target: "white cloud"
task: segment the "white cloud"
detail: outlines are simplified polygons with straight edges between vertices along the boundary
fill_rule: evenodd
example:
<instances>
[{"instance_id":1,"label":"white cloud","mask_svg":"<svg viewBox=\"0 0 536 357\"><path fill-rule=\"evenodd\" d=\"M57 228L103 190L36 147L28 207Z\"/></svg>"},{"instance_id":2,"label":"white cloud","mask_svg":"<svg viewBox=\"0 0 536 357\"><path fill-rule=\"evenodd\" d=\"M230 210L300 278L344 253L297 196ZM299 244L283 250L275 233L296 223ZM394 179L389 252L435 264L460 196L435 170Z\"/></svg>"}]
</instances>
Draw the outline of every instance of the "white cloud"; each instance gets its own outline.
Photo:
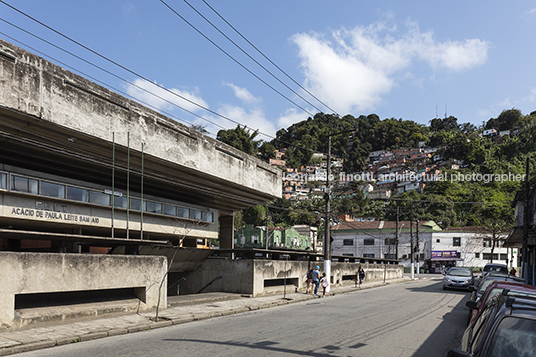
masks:
<instances>
[{"instance_id":1,"label":"white cloud","mask_svg":"<svg viewBox=\"0 0 536 357\"><path fill-rule=\"evenodd\" d=\"M242 126L246 126L252 133L258 129L259 133L268 134L270 137L260 134L256 138L267 141L271 141L273 137L275 137L276 128L274 124L266 118L262 110L257 108L248 111L241 107L230 105L224 105L216 111L223 116L231 119L237 122ZM206 130L215 135L222 127L226 129L232 129L236 128L237 124L225 119L221 117L205 117L217 125L212 124L200 119L196 120L196 124L204 125Z\"/></svg>"},{"instance_id":2,"label":"white cloud","mask_svg":"<svg viewBox=\"0 0 536 357\"><path fill-rule=\"evenodd\" d=\"M390 92L398 79L402 80L411 76L416 83L422 83L419 79L414 77L412 70L419 60L427 63L433 70L444 69L452 71L462 71L486 63L490 43L479 39L466 39L462 41L448 41L440 42L434 39L433 32L421 32L416 23L408 21L404 33L395 26L388 26L382 22L365 27L359 26L350 30L343 29L332 32L329 40L317 33L302 33L294 35L292 39L298 47L302 66L305 76L305 84L313 93L342 114L375 109L383 101L383 96Z\"/></svg>"},{"instance_id":3,"label":"white cloud","mask_svg":"<svg viewBox=\"0 0 536 357\"><path fill-rule=\"evenodd\" d=\"M286 111L277 121L278 127L281 128L287 128L293 124L301 121L305 119L304 117L304 113L294 108L291 108Z\"/></svg>"},{"instance_id":4,"label":"white cloud","mask_svg":"<svg viewBox=\"0 0 536 357\"><path fill-rule=\"evenodd\" d=\"M235 96L240 99L244 102L250 104L255 104L261 101L261 99L255 96L245 88L236 86L235 84L225 82L224 85L228 86L233 89Z\"/></svg>"},{"instance_id":5,"label":"white cloud","mask_svg":"<svg viewBox=\"0 0 536 357\"><path fill-rule=\"evenodd\" d=\"M160 87L154 83L146 81L142 79L136 79L133 84L135 85L129 84L126 89L128 94L134 98L159 110L164 110L172 108L176 105L191 111L197 111L202 109L193 103L196 103L208 109L208 104L200 97L191 92L179 90L174 88L167 90ZM187 100L180 98L182 97L187 99Z\"/></svg>"}]
</instances>

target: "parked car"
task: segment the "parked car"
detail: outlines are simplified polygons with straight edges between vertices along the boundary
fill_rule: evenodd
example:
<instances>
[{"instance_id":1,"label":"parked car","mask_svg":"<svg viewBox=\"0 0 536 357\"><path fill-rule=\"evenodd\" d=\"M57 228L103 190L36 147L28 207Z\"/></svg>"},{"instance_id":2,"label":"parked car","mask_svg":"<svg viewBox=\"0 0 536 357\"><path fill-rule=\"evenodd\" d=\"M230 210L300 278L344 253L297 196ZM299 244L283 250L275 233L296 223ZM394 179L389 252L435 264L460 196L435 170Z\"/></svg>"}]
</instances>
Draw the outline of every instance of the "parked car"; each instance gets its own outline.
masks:
<instances>
[{"instance_id":1,"label":"parked car","mask_svg":"<svg viewBox=\"0 0 536 357\"><path fill-rule=\"evenodd\" d=\"M503 281L493 280L489 285L481 297L477 301L472 300L466 301L466 306L469 307L468 326L475 319L489 300L495 296L502 293L506 289L508 289L510 295L515 295L519 296L526 295L533 295L536 299L536 286L524 284L520 282L510 281Z\"/></svg>"},{"instance_id":2,"label":"parked car","mask_svg":"<svg viewBox=\"0 0 536 357\"><path fill-rule=\"evenodd\" d=\"M488 273L494 272L508 274L508 269L506 265L497 263L489 263L484 266L484 267L482 271L482 277L483 277Z\"/></svg>"},{"instance_id":3,"label":"parked car","mask_svg":"<svg viewBox=\"0 0 536 357\"><path fill-rule=\"evenodd\" d=\"M449 288L461 288L468 289L469 287L474 285L474 276L472 271L470 268L460 267L451 267L445 274L443 281L443 290L447 290Z\"/></svg>"},{"instance_id":4,"label":"parked car","mask_svg":"<svg viewBox=\"0 0 536 357\"><path fill-rule=\"evenodd\" d=\"M468 327L465 331L459 349L452 349L448 352L447 357L473 357L504 356L533 356L536 349L536 298L530 294L520 295L505 288L502 293L493 296L485 305L482 311Z\"/></svg>"},{"instance_id":5,"label":"parked car","mask_svg":"<svg viewBox=\"0 0 536 357\"><path fill-rule=\"evenodd\" d=\"M489 285L494 281L508 281L525 284L526 283L525 279L506 274L502 273L494 272L490 272L473 287L468 289L472 291L471 295L470 300L474 301L478 301L484 293Z\"/></svg>"}]
</instances>

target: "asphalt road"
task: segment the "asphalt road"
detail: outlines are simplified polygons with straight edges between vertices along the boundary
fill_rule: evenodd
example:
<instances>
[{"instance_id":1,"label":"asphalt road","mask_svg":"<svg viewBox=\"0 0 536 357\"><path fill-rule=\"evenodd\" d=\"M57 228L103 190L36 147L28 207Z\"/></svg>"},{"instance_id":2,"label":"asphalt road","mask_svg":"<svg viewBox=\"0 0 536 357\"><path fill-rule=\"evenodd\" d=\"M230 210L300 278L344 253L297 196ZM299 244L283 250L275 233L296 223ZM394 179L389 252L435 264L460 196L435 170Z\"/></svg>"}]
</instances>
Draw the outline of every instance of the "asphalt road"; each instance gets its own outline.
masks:
<instances>
[{"instance_id":1,"label":"asphalt road","mask_svg":"<svg viewBox=\"0 0 536 357\"><path fill-rule=\"evenodd\" d=\"M192 356L328 356L421 356L426 357L445 356L448 349L457 346L465 328L467 310L465 306L469 293L460 291L443 291L440 278L428 278L349 293L266 309L172 326L155 330L78 343L22 354L26 357L35 356Z\"/></svg>"}]
</instances>

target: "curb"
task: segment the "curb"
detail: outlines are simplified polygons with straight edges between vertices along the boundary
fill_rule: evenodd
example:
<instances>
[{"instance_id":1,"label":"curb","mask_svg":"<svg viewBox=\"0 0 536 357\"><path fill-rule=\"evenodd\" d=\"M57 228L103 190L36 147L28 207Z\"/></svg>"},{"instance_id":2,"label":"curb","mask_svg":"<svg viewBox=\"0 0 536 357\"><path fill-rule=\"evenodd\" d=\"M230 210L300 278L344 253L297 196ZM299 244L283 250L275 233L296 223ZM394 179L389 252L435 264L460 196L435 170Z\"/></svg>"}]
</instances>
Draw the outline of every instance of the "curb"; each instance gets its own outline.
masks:
<instances>
[{"instance_id":1,"label":"curb","mask_svg":"<svg viewBox=\"0 0 536 357\"><path fill-rule=\"evenodd\" d=\"M291 295L298 294L298 297L282 299L284 298L268 299L265 301L261 301L257 304L249 304L244 306L221 311L213 312L180 315L173 318L162 316L162 321L142 323L128 327L111 329L106 331L97 331L77 336L67 337L20 344L0 348L0 356L5 356L17 353L27 352L42 349L74 343L139 332L195 321L199 321L217 317L224 316L270 308L320 298L311 295L299 293L292 293ZM389 281L369 284L369 286L356 287L352 286L345 287L341 287L339 291L330 291L326 297L379 287L403 282L414 281L408 277L394 281ZM234 300L232 299L215 299L218 300ZM182 304L175 304L174 307Z\"/></svg>"}]
</instances>

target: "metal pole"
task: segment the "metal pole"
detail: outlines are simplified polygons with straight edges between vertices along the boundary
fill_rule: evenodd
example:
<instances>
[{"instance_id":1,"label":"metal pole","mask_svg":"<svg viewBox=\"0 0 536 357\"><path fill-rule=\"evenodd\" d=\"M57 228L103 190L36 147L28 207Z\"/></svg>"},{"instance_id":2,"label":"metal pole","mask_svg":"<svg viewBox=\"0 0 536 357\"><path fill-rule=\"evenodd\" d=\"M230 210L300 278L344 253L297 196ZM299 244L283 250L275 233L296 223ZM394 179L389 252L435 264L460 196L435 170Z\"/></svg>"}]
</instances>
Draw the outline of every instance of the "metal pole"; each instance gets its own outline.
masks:
<instances>
[{"instance_id":1,"label":"metal pole","mask_svg":"<svg viewBox=\"0 0 536 357\"><path fill-rule=\"evenodd\" d=\"M141 146L141 151L142 149L141 156L141 181L140 196L141 202L143 202L143 198L144 170L144 143L142 143ZM140 213L140 239L143 239L143 208Z\"/></svg>"},{"instance_id":2,"label":"metal pole","mask_svg":"<svg viewBox=\"0 0 536 357\"><path fill-rule=\"evenodd\" d=\"M330 229L330 206L331 194L329 185L330 183L329 178L330 174L331 156L331 133L328 136L328 145L326 179L326 205L325 224L324 245L323 243L324 272L326 273L326 277L330 283L326 289L326 292L329 292L331 283L331 252Z\"/></svg>"},{"instance_id":3,"label":"metal pole","mask_svg":"<svg viewBox=\"0 0 536 357\"><path fill-rule=\"evenodd\" d=\"M416 266L417 274L421 273L420 272L419 257L419 220L417 220L416 223L416 262L417 262Z\"/></svg>"},{"instance_id":4,"label":"metal pole","mask_svg":"<svg viewBox=\"0 0 536 357\"><path fill-rule=\"evenodd\" d=\"M114 210L115 206L114 205L115 201L114 197L115 187L115 132L113 132L112 136L113 140L112 145L112 206L111 227L111 237L114 238Z\"/></svg>"},{"instance_id":5,"label":"metal pole","mask_svg":"<svg viewBox=\"0 0 536 357\"><path fill-rule=\"evenodd\" d=\"M127 202L128 200L127 208L127 212L126 219L127 217L126 224L126 238L129 239L129 223L130 203L129 187L130 169L130 134L128 131L127 136Z\"/></svg>"},{"instance_id":6,"label":"metal pole","mask_svg":"<svg viewBox=\"0 0 536 357\"><path fill-rule=\"evenodd\" d=\"M410 247L411 267L411 279L415 279L415 268L414 270L415 264L414 250L413 231L413 210L411 207L410 218Z\"/></svg>"}]
</instances>

